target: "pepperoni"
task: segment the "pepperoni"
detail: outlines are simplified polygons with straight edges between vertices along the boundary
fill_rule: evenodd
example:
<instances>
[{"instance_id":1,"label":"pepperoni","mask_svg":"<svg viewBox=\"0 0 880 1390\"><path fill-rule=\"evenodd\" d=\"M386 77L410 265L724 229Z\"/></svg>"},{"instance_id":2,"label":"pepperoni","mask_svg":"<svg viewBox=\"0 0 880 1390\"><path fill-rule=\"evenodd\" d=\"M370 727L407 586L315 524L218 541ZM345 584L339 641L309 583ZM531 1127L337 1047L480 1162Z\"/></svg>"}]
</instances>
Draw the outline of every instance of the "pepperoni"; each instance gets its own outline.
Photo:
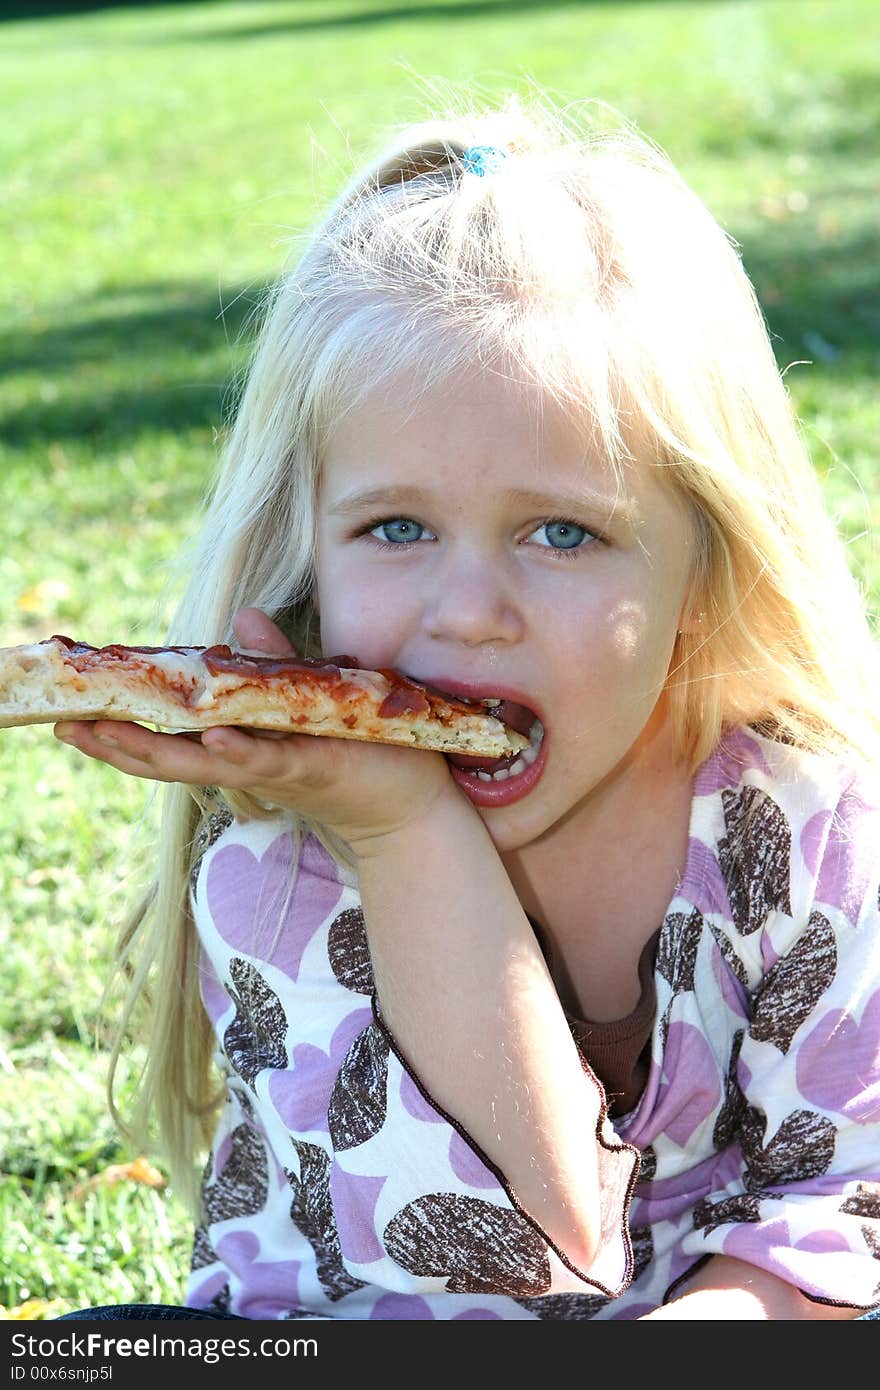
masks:
<instances>
[{"instance_id":1,"label":"pepperoni","mask_svg":"<svg viewBox=\"0 0 880 1390\"><path fill-rule=\"evenodd\" d=\"M356 658L344 655L327 658L303 658L295 656L252 656L235 652L227 646L215 646L207 649L196 649L201 655L206 667L212 675L224 673L246 676L269 677L304 671L308 672L338 676L341 668L360 669Z\"/></svg>"},{"instance_id":2,"label":"pepperoni","mask_svg":"<svg viewBox=\"0 0 880 1390\"><path fill-rule=\"evenodd\" d=\"M420 715L430 712L431 706L425 690L408 681L397 679L392 682L392 688L377 712L380 718L394 718L405 713ZM384 674L391 680L391 674L385 670Z\"/></svg>"},{"instance_id":3,"label":"pepperoni","mask_svg":"<svg viewBox=\"0 0 880 1390\"><path fill-rule=\"evenodd\" d=\"M56 634L49 640L63 644L71 657L81 657L88 666L127 660L141 655L150 656L171 653L191 657L200 657L211 674L229 673L246 675L259 674L270 676L295 671L325 671L337 676L340 668L359 669L359 663L356 658L346 655L323 658L301 658L293 655L284 657L252 655L235 652L227 645L216 645L208 648L195 646L135 646L112 644L99 648Z\"/></svg>"},{"instance_id":4,"label":"pepperoni","mask_svg":"<svg viewBox=\"0 0 880 1390\"><path fill-rule=\"evenodd\" d=\"M348 692L340 678L343 669L360 670L358 659L348 655L319 658L253 655L237 652L224 643L208 647L171 647L110 645L99 648L57 634L51 640L64 646L68 659L79 672L123 663L142 668L153 682L175 692L182 703L186 703L195 680L175 679L174 670L139 658L149 658L169 653L201 661L211 676L229 674L240 677L255 686L306 673L313 679L331 687L331 693L342 701ZM527 736L535 716L523 707L508 701L492 711L414 681L396 670L382 668L380 673L388 682L389 690L378 711L380 718L390 719L405 715L421 716L432 713L442 722L452 722L452 717L460 715L491 714Z\"/></svg>"}]
</instances>

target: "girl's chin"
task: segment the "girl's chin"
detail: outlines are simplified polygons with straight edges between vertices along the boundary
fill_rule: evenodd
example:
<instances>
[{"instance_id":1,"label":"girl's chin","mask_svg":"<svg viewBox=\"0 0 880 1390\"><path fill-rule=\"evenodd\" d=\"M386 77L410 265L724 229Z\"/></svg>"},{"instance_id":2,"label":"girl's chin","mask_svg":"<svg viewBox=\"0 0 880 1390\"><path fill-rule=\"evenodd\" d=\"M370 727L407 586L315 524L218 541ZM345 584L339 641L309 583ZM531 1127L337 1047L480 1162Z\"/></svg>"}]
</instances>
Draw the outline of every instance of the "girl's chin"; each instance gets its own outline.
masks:
<instances>
[{"instance_id":1,"label":"girl's chin","mask_svg":"<svg viewBox=\"0 0 880 1390\"><path fill-rule=\"evenodd\" d=\"M500 780L487 780L473 772L448 764L453 779L475 807L489 809L507 807L520 801L532 791L542 776L547 761L547 738L545 733L537 759L521 772Z\"/></svg>"}]
</instances>

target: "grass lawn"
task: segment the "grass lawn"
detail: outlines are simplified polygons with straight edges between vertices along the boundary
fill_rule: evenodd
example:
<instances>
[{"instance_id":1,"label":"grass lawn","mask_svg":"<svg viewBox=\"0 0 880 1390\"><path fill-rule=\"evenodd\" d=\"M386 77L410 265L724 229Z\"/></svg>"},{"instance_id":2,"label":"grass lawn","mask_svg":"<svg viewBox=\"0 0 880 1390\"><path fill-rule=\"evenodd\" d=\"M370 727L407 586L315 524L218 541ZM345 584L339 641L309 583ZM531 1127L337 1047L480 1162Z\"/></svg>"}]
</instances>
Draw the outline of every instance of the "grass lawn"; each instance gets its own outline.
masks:
<instances>
[{"instance_id":1,"label":"grass lawn","mask_svg":"<svg viewBox=\"0 0 880 1390\"><path fill-rule=\"evenodd\" d=\"M485 94L537 84L562 101L598 98L615 106L664 146L743 248L829 499L849 542L853 568L878 602L880 579L869 533L878 523L876 378L880 367L876 136L880 120L880 27L875 0L644 0L638 3L509 0L281 0L271 3L4 6L0 23L0 76L5 118L0 125L0 596L0 646L64 631L92 642L160 640L174 592L172 558L193 527L232 380L245 359L247 316L290 245L384 124L424 114L424 89L415 77L478 85ZM117 1142L103 1099L106 1025L98 1019L110 943L148 860L150 818L141 787L56 745L47 726L5 732L0 744L0 1316L39 1318L96 1302L180 1300L188 1253L189 1225L158 1173L111 1168L137 1159Z\"/></svg>"}]
</instances>

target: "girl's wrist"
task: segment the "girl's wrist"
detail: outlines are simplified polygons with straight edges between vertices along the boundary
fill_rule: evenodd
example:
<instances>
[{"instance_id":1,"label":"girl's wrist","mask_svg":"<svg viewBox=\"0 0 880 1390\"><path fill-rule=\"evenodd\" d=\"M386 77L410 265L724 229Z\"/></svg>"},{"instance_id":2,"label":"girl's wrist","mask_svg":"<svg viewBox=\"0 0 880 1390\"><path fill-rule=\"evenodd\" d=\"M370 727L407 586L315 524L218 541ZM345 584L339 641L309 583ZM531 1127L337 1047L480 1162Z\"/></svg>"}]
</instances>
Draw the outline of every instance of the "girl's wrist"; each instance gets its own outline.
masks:
<instances>
[{"instance_id":1,"label":"girl's wrist","mask_svg":"<svg viewBox=\"0 0 880 1390\"><path fill-rule=\"evenodd\" d=\"M402 855L417 855L421 847L435 843L454 826L456 830L470 820L482 827L479 815L449 778L426 806L396 825L382 831L360 835L347 841L359 867L365 864L398 859Z\"/></svg>"}]
</instances>

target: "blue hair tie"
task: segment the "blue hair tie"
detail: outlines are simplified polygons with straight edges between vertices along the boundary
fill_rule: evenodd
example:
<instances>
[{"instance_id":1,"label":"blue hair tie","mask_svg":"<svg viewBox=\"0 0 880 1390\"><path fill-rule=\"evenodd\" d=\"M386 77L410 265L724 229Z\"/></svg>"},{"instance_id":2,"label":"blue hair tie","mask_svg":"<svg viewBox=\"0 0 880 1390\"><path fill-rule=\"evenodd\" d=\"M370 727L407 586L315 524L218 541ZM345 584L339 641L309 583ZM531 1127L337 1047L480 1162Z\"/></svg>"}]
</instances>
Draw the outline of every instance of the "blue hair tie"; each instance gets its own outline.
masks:
<instances>
[{"instance_id":1,"label":"blue hair tie","mask_svg":"<svg viewBox=\"0 0 880 1390\"><path fill-rule=\"evenodd\" d=\"M482 177L497 170L506 158L506 151L500 148L488 145L474 145L465 150L462 156L462 164L464 172Z\"/></svg>"}]
</instances>

